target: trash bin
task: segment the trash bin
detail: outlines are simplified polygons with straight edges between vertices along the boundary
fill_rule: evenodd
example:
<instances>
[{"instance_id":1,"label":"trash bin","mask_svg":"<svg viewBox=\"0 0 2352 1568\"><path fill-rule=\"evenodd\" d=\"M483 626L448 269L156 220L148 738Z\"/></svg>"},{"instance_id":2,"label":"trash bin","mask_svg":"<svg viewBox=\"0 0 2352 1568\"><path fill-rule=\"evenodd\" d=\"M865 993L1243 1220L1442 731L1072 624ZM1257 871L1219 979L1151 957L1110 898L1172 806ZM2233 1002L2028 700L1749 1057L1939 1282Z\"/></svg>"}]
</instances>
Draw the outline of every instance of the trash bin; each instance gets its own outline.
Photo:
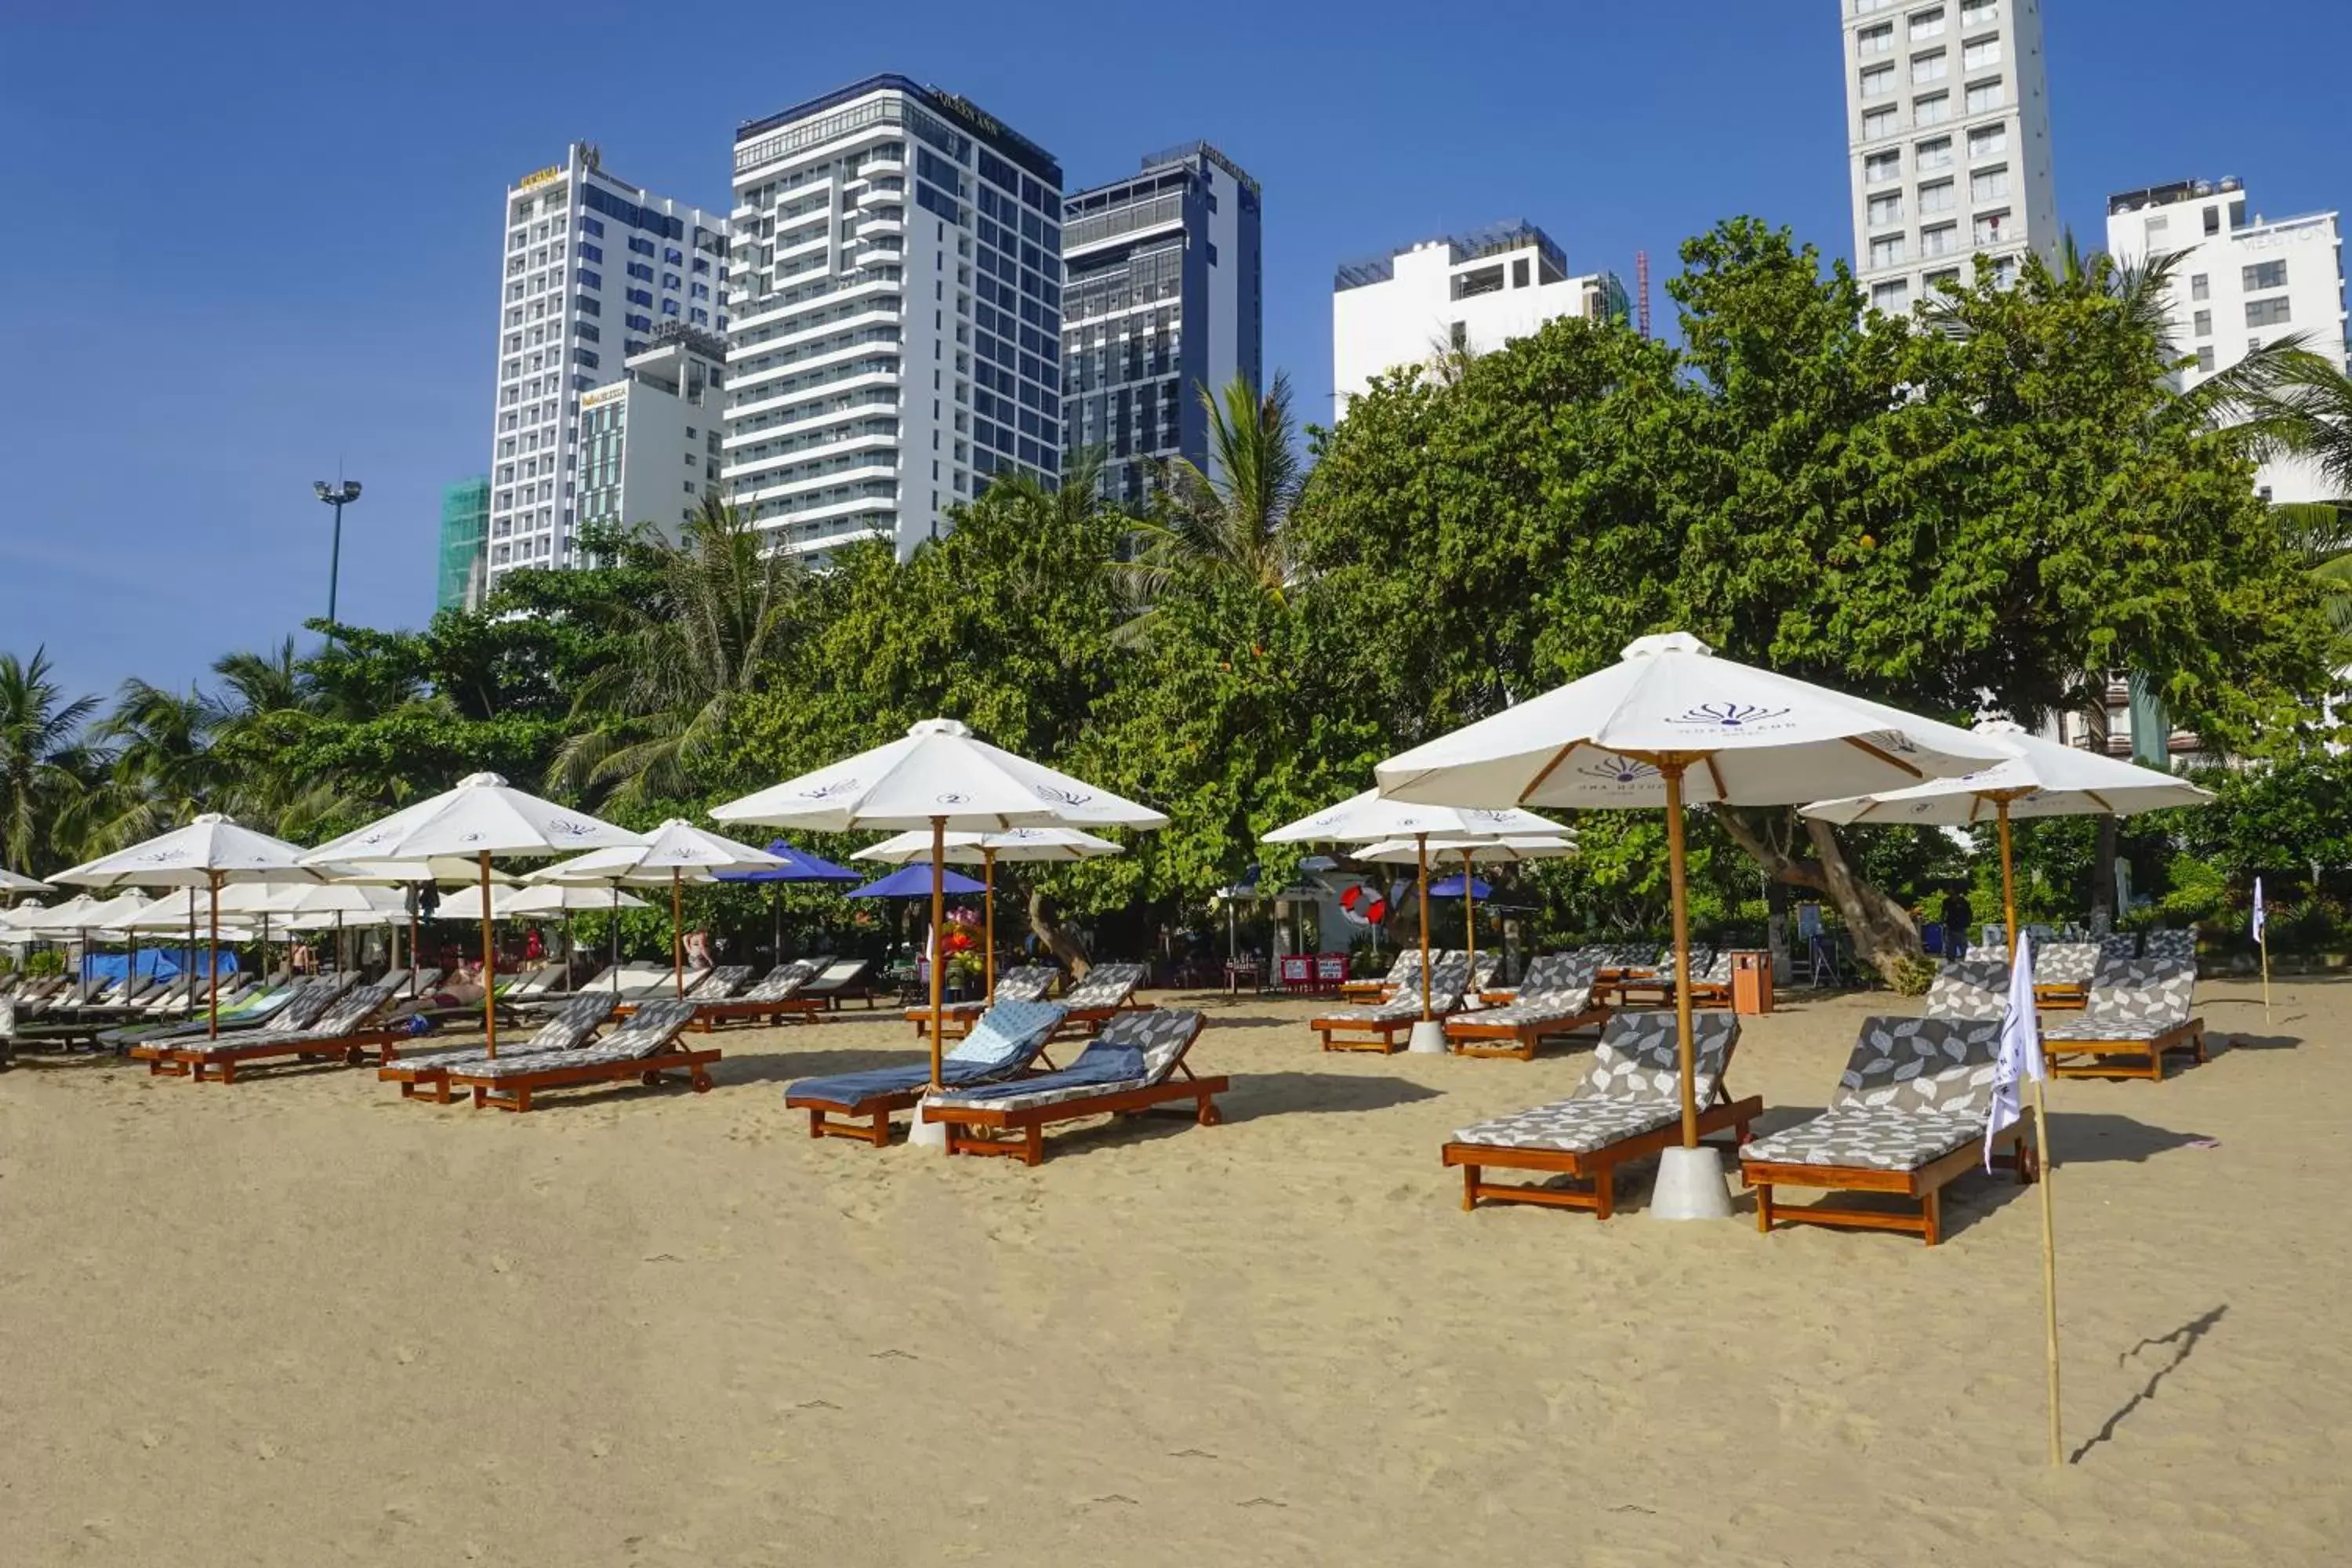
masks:
<instances>
[{"instance_id":1,"label":"trash bin","mask_svg":"<svg viewBox=\"0 0 2352 1568\"><path fill-rule=\"evenodd\" d=\"M1774 986L1770 956L1768 952L1746 951L1732 953L1732 996L1734 1013L1740 1015L1769 1014L1773 1009Z\"/></svg>"}]
</instances>

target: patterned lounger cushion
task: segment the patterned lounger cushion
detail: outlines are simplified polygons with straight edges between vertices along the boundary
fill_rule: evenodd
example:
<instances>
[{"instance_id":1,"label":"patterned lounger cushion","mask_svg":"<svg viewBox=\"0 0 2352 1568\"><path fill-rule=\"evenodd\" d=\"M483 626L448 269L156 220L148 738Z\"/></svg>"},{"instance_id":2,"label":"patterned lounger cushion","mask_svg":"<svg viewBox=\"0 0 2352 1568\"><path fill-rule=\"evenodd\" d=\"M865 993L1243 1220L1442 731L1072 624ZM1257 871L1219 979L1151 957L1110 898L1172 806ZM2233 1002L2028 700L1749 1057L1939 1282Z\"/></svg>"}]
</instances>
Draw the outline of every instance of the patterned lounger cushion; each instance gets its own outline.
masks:
<instances>
[{"instance_id":1,"label":"patterned lounger cushion","mask_svg":"<svg viewBox=\"0 0 2352 1568\"><path fill-rule=\"evenodd\" d=\"M615 1064L653 1059L696 1016L693 1001L672 998L640 1005L627 1024L594 1045L563 1053L562 1067ZM467 1070L467 1076L494 1079L551 1070L547 1053L526 1051L485 1061Z\"/></svg>"},{"instance_id":2,"label":"patterned lounger cushion","mask_svg":"<svg viewBox=\"0 0 2352 1568\"><path fill-rule=\"evenodd\" d=\"M470 1048L415 1059L414 1066L428 1069L466 1069L530 1054L574 1049L611 1016L617 1001L608 991L579 994L565 1000L543 1026L524 1042L504 1047L500 1058L493 1058L480 1048Z\"/></svg>"},{"instance_id":3,"label":"patterned lounger cushion","mask_svg":"<svg viewBox=\"0 0 2352 1568\"><path fill-rule=\"evenodd\" d=\"M1943 964L1930 987L1925 1005L1926 1016L1958 1020L1998 1020L2006 1015L2010 968L2006 959L1966 959Z\"/></svg>"},{"instance_id":4,"label":"patterned lounger cushion","mask_svg":"<svg viewBox=\"0 0 2352 1568\"><path fill-rule=\"evenodd\" d=\"M752 1002L785 1001L819 971L820 965L816 961L803 959L776 967L738 1000Z\"/></svg>"},{"instance_id":5,"label":"patterned lounger cushion","mask_svg":"<svg viewBox=\"0 0 2352 1568\"><path fill-rule=\"evenodd\" d=\"M985 1088L976 1088L940 1097L940 1103L982 1105L994 1110L1028 1109L1150 1087L1166 1079L1197 1034L1202 1015L1189 1010L1154 1009L1123 1016L1106 1028L1069 1067L1059 1072L1013 1079Z\"/></svg>"},{"instance_id":6,"label":"patterned lounger cushion","mask_svg":"<svg viewBox=\"0 0 2352 1568\"><path fill-rule=\"evenodd\" d=\"M1522 990L1517 1000L1508 1005L1482 1011L1468 1017L1475 1024L1514 1026L1540 1023L1580 1016L1591 1010L1590 984L1571 989Z\"/></svg>"},{"instance_id":7,"label":"patterned lounger cushion","mask_svg":"<svg viewBox=\"0 0 2352 1568\"><path fill-rule=\"evenodd\" d=\"M2084 1007L2079 1017L2053 1027L2050 1034L2063 1037L2132 1038L2159 1035L2189 1021L2193 1005L2196 968L2194 959L2171 957L2111 963L2102 968L2087 993ZM2093 1028L2127 1031L2090 1036L2084 1032Z\"/></svg>"},{"instance_id":8,"label":"patterned lounger cushion","mask_svg":"<svg viewBox=\"0 0 2352 1568\"><path fill-rule=\"evenodd\" d=\"M1996 1072L2001 1026L1999 1021L1874 1016L1864 1021L1832 1105L1822 1116L1752 1142L1741 1153L1749 1162L1813 1164L1898 1171L1914 1170L1983 1137Z\"/></svg>"},{"instance_id":9,"label":"patterned lounger cushion","mask_svg":"<svg viewBox=\"0 0 2352 1568\"><path fill-rule=\"evenodd\" d=\"M999 1002L983 1015L971 1030L942 1056L941 1082L951 1086L981 1083L1019 1070L1036 1056L1045 1040L1066 1017L1066 1008L1053 1002ZM902 1093L929 1086L931 1072L928 1061L903 1067L885 1068L799 1081L788 1087L788 1095L852 1105L872 1096Z\"/></svg>"},{"instance_id":10,"label":"patterned lounger cushion","mask_svg":"<svg viewBox=\"0 0 2352 1568\"><path fill-rule=\"evenodd\" d=\"M1588 1152L1680 1121L1679 1059L1675 1016L1670 1013L1617 1014L1606 1027L1591 1068L1570 1098L1457 1131L1453 1141L1464 1144ZM1737 1018L1719 1012L1694 1016L1695 1089L1701 1107L1712 1102L1738 1030Z\"/></svg>"},{"instance_id":11,"label":"patterned lounger cushion","mask_svg":"<svg viewBox=\"0 0 2352 1568\"><path fill-rule=\"evenodd\" d=\"M1984 1136L1984 1117L1842 1108L1829 1111L1800 1125L1751 1142L1740 1152L1743 1161L1899 1171L1916 1170L1959 1148L1978 1142Z\"/></svg>"},{"instance_id":12,"label":"patterned lounger cushion","mask_svg":"<svg viewBox=\"0 0 2352 1568\"><path fill-rule=\"evenodd\" d=\"M2046 947L2036 947L2032 954L2035 983L2043 985L2086 985L2100 968L2101 950L2098 944L2086 942L2057 942Z\"/></svg>"},{"instance_id":13,"label":"patterned lounger cushion","mask_svg":"<svg viewBox=\"0 0 2352 1568\"><path fill-rule=\"evenodd\" d=\"M1062 1000L1070 1011L1118 1006L1125 1003L1145 977L1145 965L1134 963L1112 963L1094 965L1084 979L1067 992Z\"/></svg>"},{"instance_id":14,"label":"patterned lounger cushion","mask_svg":"<svg viewBox=\"0 0 2352 1568\"><path fill-rule=\"evenodd\" d=\"M1318 1016L1319 1023L1343 1025L1371 1025L1417 1021L1422 1015L1423 997L1417 984L1393 1000L1376 1006L1344 1009ZM1437 1016L1454 1012L1460 1004L1459 989L1449 990L1433 984L1430 1000L1431 1012Z\"/></svg>"}]
</instances>

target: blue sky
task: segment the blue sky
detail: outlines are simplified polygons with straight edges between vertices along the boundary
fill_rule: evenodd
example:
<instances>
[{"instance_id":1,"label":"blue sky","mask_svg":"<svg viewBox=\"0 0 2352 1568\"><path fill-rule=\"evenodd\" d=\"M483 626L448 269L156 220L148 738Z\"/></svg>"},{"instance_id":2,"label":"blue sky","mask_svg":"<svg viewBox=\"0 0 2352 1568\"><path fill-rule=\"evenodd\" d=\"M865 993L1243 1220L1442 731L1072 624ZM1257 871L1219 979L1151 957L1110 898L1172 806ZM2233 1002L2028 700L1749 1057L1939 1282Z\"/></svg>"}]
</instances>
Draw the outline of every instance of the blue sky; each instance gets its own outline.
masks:
<instances>
[{"instance_id":1,"label":"blue sky","mask_svg":"<svg viewBox=\"0 0 2352 1568\"><path fill-rule=\"evenodd\" d=\"M108 690L127 674L184 683L228 648L268 646L324 608L329 519L309 485L342 466L367 491L347 517L341 601L347 619L414 626L430 615L439 488L486 465L503 187L579 138L601 142L608 169L662 193L724 209L733 125L873 70L892 69L961 92L1059 155L1072 189L1129 170L1144 153L1197 136L1216 142L1265 185L1267 363L1291 370L1308 416L1328 409L1330 271L1339 259L1506 216L1528 216L1564 245L1572 269L1633 271L1646 248L1661 321L1678 241L1727 214L1759 214L1839 256L1850 249L1836 0L1565 0L1453 10L1421 4L931 5L678 8L421 1L403 6L104 5L0 7L0 164L9 212L0 265L0 650L47 649L75 685ZM2050 0L2048 26L2056 167L2065 220L2095 244L2107 192L2189 176L2241 175L2271 216L2352 204L2352 171L2326 95L2250 86L2197 53L2224 10L2211 0ZM2263 29L2315 62L2346 58L2352 12L2336 0L2281 0L2261 11ZM727 17L724 47L696 54L716 30L685 26L688 15Z\"/></svg>"}]
</instances>

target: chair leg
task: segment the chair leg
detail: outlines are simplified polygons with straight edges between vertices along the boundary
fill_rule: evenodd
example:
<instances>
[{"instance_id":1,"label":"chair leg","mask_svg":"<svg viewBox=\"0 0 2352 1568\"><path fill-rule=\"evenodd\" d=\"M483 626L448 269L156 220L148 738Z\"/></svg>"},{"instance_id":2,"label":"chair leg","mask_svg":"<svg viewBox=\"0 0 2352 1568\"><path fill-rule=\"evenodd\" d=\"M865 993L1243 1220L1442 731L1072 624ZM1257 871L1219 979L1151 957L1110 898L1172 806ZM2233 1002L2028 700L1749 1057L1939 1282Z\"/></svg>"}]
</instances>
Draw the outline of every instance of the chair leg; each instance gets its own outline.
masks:
<instances>
[{"instance_id":1,"label":"chair leg","mask_svg":"<svg viewBox=\"0 0 2352 1568\"><path fill-rule=\"evenodd\" d=\"M1772 1187L1768 1184L1757 1184L1754 1188L1757 1199L1758 1230L1762 1234L1769 1234L1773 1224Z\"/></svg>"},{"instance_id":2,"label":"chair leg","mask_svg":"<svg viewBox=\"0 0 2352 1568\"><path fill-rule=\"evenodd\" d=\"M1923 1236L1926 1245L1932 1247L1937 1244L1941 1236L1940 1215L1940 1189L1929 1191L1923 1198Z\"/></svg>"},{"instance_id":3,"label":"chair leg","mask_svg":"<svg viewBox=\"0 0 2352 1568\"><path fill-rule=\"evenodd\" d=\"M1461 1207L1466 1212L1475 1210L1481 1167L1474 1164L1463 1166L1464 1190Z\"/></svg>"},{"instance_id":4,"label":"chair leg","mask_svg":"<svg viewBox=\"0 0 2352 1568\"><path fill-rule=\"evenodd\" d=\"M1613 1166L1604 1165L1595 1173L1596 1218L1604 1221L1613 1215Z\"/></svg>"}]
</instances>

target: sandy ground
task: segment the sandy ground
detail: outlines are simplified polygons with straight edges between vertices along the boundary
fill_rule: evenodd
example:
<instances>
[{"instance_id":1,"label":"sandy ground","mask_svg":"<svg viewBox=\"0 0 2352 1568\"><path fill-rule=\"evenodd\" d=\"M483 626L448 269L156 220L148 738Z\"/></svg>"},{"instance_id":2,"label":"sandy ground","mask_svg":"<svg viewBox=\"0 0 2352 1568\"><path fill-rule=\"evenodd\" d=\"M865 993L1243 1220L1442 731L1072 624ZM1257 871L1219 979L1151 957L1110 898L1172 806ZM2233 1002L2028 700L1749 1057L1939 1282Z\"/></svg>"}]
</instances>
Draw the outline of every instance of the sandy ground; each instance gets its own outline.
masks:
<instances>
[{"instance_id":1,"label":"sandy ground","mask_svg":"<svg viewBox=\"0 0 2352 1568\"><path fill-rule=\"evenodd\" d=\"M779 1092L791 1078L907 1059L909 1032L885 1020L728 1036L716 1091L565 1092L526 1117L404 1103L366 1074L327 1068L201 1087L89 1059L35 1058L0 1084L0 1558L12 1564L1417 1563L2329 1563L2352 1557L2352 1339L2347 1339L2352 984L2281 984L2270 1026L2249 986L2207 984L2200 1010L2231 1047L2162 1084L2063 1082L2054 1091L2069 1468L2045 1468L2037 1209L2027 1190L1979 1176L1955 1187L1945 1246L1885 1235L1652 1223L1639 1179L1617 1220L1517 1206L1464 1214L1437 1146L1453 1127L1564 1094L1584 1053L1516 1062L1318 1054L1297 1003L1213 998L1195 1064L1234 1078L1223 1127L1153 1123L1065 1131L1042 1168L809 1139ZM1731 1079L1783 1124L1823 1102L1860 1019L1886 998L1803 1001L1748 1025Z\"/></svg>"}]
</instances>

